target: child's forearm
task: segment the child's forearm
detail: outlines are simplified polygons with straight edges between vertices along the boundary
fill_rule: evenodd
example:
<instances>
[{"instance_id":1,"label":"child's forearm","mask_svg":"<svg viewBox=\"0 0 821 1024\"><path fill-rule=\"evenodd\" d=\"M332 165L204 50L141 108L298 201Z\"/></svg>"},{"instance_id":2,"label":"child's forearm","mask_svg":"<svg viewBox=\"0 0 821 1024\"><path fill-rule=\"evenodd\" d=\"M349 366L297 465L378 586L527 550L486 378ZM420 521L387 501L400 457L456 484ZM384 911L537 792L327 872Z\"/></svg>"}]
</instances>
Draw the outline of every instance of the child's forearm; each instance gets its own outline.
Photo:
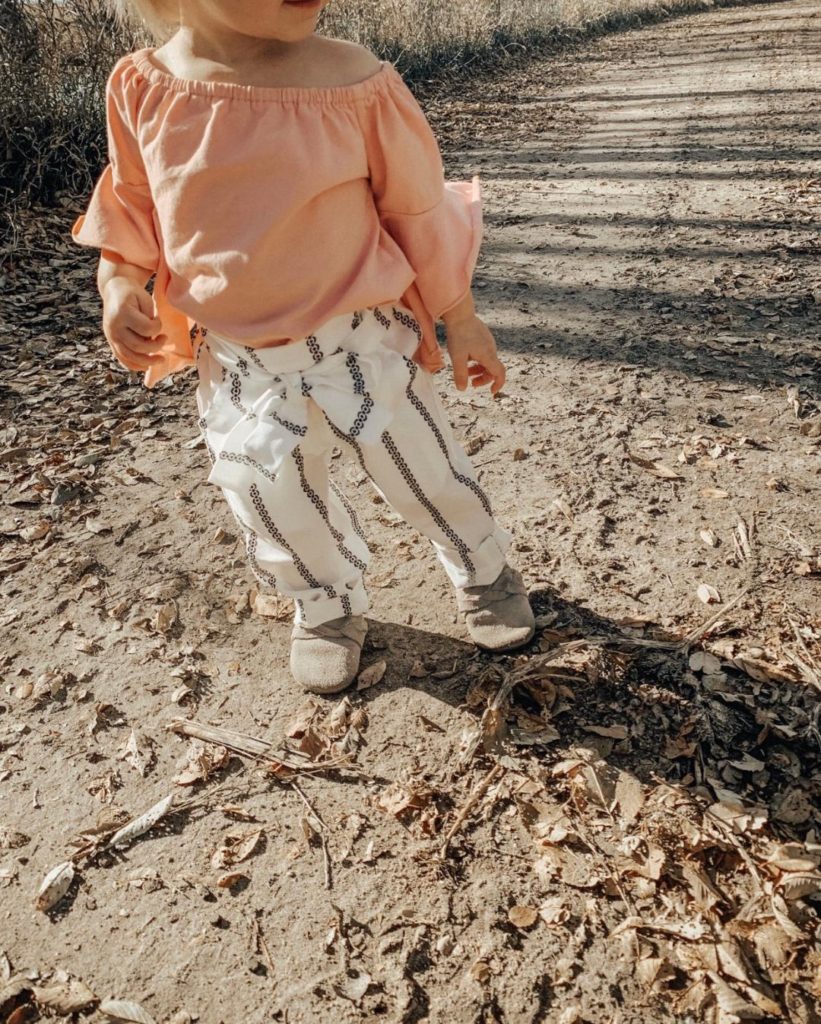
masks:
<instances>
[{"instance_id":1,"label":"child's forearm","mask_svg":"<svg viewBox=\"0 0 821 1024\"><path fill-rule=\"evenodd\" d=\"M131 282L144 288L152 276L152 272L130 263L113 261L101 255L97 275L97 284L101 297L104 297L105 290L109 282L116 278L124 278Z\"/></svg>"},{"instance_id":2,"label":"child's forearm","mask_svg":"<svg viewBox=\"0 0 821 1024\"><path fill-rule=\"evenodd\" d=\"M476 313L472 292L469 288L465 296L460 301L445 312L441 314L441 318L444 322L446 327L464 320L474 317Z\"/></svg>"}]
</instances>

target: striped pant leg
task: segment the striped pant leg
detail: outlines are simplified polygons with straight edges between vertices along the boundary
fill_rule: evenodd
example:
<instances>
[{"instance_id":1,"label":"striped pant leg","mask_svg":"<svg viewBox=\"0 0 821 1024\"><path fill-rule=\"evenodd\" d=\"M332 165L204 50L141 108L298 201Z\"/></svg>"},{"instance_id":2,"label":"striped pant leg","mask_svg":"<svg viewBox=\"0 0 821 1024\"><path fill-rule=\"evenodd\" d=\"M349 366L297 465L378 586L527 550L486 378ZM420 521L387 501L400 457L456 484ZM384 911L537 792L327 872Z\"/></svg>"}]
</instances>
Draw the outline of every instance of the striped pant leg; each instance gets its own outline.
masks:
<instances>
[{"instance_id":1,"label":"striped pant leg","mask_svg":"<svg viewBox=\"0 0 821 1024\"><path fill-rule=\"evenodd\" d=\"M336 431L338 440L347 440L359 461L384 499L412 526L430 539L442 564L454 586L480 585L495 581L505 564L512 536L495 522L489 500L478 481L470 460L454 436L445 411L437 395L432 374L410 359L404 358L408 374L403 391L394 396L395 417L377 444L367 445L355 438L345 438Z\"/></svg>"},{"instance_id":2,"label":"striped pant leg","mask_svg":"<svg viewBox=\"0 0 821 1024\"><path fill-rule=\"evenodd\" d=\"M345 615L366 614L369 600L362 581L370 556L362 529L343 495L330 485L328 471L332 439L317 409L303 443L294 449L274 477L248 467L247 485L238 490L220 488L232 513L242 531L249 565L258 581L295 601L295 622L311 627ZM207 441L207 423L199 422Z\"/></svg>"}]
</instances>

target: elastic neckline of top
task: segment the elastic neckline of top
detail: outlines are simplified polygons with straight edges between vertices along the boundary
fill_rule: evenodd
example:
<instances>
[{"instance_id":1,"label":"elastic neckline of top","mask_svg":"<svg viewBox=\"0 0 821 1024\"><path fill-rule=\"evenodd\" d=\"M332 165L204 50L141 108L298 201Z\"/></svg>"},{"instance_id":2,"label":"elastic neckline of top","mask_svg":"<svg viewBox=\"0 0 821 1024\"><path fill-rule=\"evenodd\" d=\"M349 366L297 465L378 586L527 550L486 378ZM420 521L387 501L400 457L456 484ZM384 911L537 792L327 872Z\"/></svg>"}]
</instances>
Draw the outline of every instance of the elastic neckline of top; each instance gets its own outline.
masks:
<instances>
[{"instance_id":1,"label":"elastic neckline of top","mask_svg":"<svg viewBox=\"0 0 821 1024\"><path fill-rule=\"evenodd\" d=\"M218 96L253 100L327 102L365 97L380 87L390 76L399 74L390 61L380 60L381 68L369 77L352 84L333 86L259 86L246 84L179 78L164 70L151 59L153 48L147 47L130 54L133 64L146 80L162 84L168 88L191 95Z\"/></svg>"}]
</instances>

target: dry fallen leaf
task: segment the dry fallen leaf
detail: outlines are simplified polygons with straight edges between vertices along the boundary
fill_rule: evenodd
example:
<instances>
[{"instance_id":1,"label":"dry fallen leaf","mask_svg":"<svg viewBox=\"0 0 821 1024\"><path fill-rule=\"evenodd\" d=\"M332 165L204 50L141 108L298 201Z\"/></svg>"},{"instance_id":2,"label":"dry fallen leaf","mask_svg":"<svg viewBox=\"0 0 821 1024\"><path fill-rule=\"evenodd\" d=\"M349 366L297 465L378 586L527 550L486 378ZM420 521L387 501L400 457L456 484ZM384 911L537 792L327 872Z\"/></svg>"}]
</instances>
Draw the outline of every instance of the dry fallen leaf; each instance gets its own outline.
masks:
<instances>
[{"instance_id":1,"label":"dry fallen leaf","mask_svg":"<svg viewBox=\"0 0 821 1024\"><path fill-rule=\"evenodd\" d=\"M631 461L637 465L645 469L655 476L661 479L672 480L684 480L685 478L675 470L656 460L645 459L632 453L628 453Z\"/></svg>"},{"instance_id":2,"label":"dry fallen leaf","mask_svg":"<svg viewBox=\"0 0 821 1024\"><path fill-rule=\"evenodd\" d=\"M148 738L143 736L138 738L133 728L126 745L118 756L120 760L124 760L135 768L141 776L145 777L149 771L154 761L154 756L152 744Z\"/></svg>"},{"instance_id":3,"label":"dry fallen leaf","mask_svg":"<svg viewBox=\"0 0 821 1024\"><path fill-rule=\"evenodd\" d=\"M697 596L704 604L715 603L720 603L721 599L719 593L715 588L708 584L702 583L697 589Z\"/></svg>"},{"instance_id":4,"label":"dry fallen leaf","mask_svg":"<svg viewBox=\"0 0 821 1024\"><path fill-rule=\"evenodd\" d=\"M55 980L44 985L32 987L35 1000L39 1007L46 1008L60 1015L65 1016L76 1014L93 1006L98 1002L98 998L86 984L76 979L65 978L65 980Z\"/></svg>"},{"instance_id":5,"label":"dry fallen leaf","mask_svg":"<svg viewBox=\"0 0 821 1024\"><path fill-rule=\"evenodd\" d=\"M541 904L539 908L539 915L546 924L561 924L569 920L570 912L567 906L565 897L561 896L553 896L545 899Z\"/></svg>"},{"instance_id":6,"label":"dry fallen leaf","mask_svg":"<svg viewBox=\"0 0 821 1024\"><path fill-rule=\"evenodd\" d=\"M217 886L221 888L227 888L229 889L243 881L249 881L249 876L240 872L231 872L220 876L217 880Z\"/></svg>"},{"instance_id":7,"label":"dry fallen leaf","mask_svg":"<svg viewBox=\"0 0 821 1024\"><path fill-rule=\"evenodd\" d=\"M63 899L68 892L75 877L75 870L72 862L68 861L56 866L50 870L43 880L37 894L35 905L38 910L46 912L52 908Z\"/></svg>"},{"instance_id":8,"label":"dry fallen leaf","mask_svg":"<svg viewBox=\"0 0 821 1024\"><path fill-rule=\"evenodd\" d=\"M360 672L357 680L356 689L361 690L366 689L380 682L386 672L387 664L385 660L381 660L369 666Z\"/></svg>"},{"instance_id":9,"label":"dry fallen leaf","mask_svg":"<svg viewBox=\"0 0 821 1024\"><path fill-rule=\"evenodd\" d=\"M283 621L289 619L293 613L293 602L289 599L283 598L276 594L262 593L258 591L252 591L249 600L250 606L256 614L262 617Z\"/></svg>"},{"instance_id":10,"label":"dry fallen leaf","mask_svg":"<svg viewBox=\"0 0 821 1024\"><path fill-rule=\"evenodd\" d=\"M237 830L225 834L222 838L222 843L214 852L211 858L211 865L218 870L223 870L247 859L254 851L263 833L263 827L244 831Z\"/></svg>"},{"instance_id":11,"label":"dry fallen leaf","mask_svg":"<svg viewBox=\"0 0 821 1024\"><path fill-rule=\"evenodd\" d=\"M121 1000L106 1000L100 1004L99 1010L113 1020L130 1024L156 1024L155 1020L138 1004L134 1002Z\"/></svg>"},{"instance_id":12,"label":"dry fallen leaf","mask_svg":"<svg viewBox=\"0 0 821 1024\"><path fill-rule=\"evenodd\" d=\"M141 815L129 822L114 834L107 844L113 848L122 848L126 846L134 839L138 837L158 823L171 807L174 797L173 792L158 802Z\"/></svg>"},{"instance_id":13,"label":"dry fallen leaf","mask_svg":"<svg viewBox=\"0 0 821 1024\"><path fill-rule=\"evenodd\" d=\"M334 983L333 987L337 994L349 1000L357 1005L360 1003L372 981L372 976L362 970L354 974L350 969L344 980L340 983Z\"/></svg>"},{"instance_id":14,"label":"dry fallen leaf","mask_svg":"<svg viewBox=\"0 0 821 1024\"><path fill-rule=\"evenodd\" d=\"M627 728L622 725L607 726L585 725L584 727L585 731L605 737L621 740L627 738L628 734Z\"/></svg>"},{"instance_id":15,"label":"dry fallen leaf","mask_svg":"<svg viewBox=\"0 0 821 1024\"><path fill-rule=\"evenodd\" d=\"M539 917L539 911L535 908L524 905L513 905L508 912L508 917L511 923L519 928L525 929L531 927Z\"/></svg>"},{"instance_id":16,"label":"dry fallen leaf","mask_svg":"<svg viewBox=\"0 0 821 1024\"><path fill-rule=\"evenodd\" d=\"M172 600L160 607L156 612L151 624L154 630L162 634L167 634L176 622L178 614L176 603Z\"/></svg>"},{"instance_id":17,"label":"dry fallen leaf","mask_svg":"<svg viewBox=\"0 0 821 1024\"><path fill-rule=\"evenodd\" d=\"M562 498L558 497L553 500L552 504L563 514L568 521L573 522L574 516L571 507L567 501Z\"/></svg>"},{"instance_id":18,"label":"dry fallen leaf","mask_svg":"<svg viewBox=\"0 0 821 1024\"><path fill-rule=\"evenodd\" d=\"M192 740L184 756L184 762L179 773L174 778L174 784L182 786L189 786L201 781L206 781L210 774L224 766L229 759L229 753L226 747L216 744L205 744L198 740Z\"/></svg>"},{"instance_id":19,"label":"dry fallen leaf","mask_svg":"<svg viewBox=\"0 0 821 1024\"><path fill-rule=\"evenodd\" d=\"M636 820L644 805L646 799L642 784L636 777L625 772L619 772L615 790L615 799L620 811L620 816L624 822L629 824Z\"/></svg>"},{"instance_id":20,"label":"dry fallen leaf","mask_svg":"<svg viewBox=\"0 0 821 1024\"><path fill-rule=\"evenodd\" d=\"M469 974L472 979L480 983L487 982L491 975L490 968L486 961L478 960L470 967Z\"/></svg>"},{"instance_id":21,"label":"dry fallen leaf","mask_svg":"<svg viewBox=\"0 0 821 1024\"><path fill-rule=\"evenodd\" d=\"M397 817L408 811L420 811L429 804L432 798L432 790L423 782L404 782L395 781L383 789L375 800L375 805L382 810Z\"/></svg>"}]
</instances>

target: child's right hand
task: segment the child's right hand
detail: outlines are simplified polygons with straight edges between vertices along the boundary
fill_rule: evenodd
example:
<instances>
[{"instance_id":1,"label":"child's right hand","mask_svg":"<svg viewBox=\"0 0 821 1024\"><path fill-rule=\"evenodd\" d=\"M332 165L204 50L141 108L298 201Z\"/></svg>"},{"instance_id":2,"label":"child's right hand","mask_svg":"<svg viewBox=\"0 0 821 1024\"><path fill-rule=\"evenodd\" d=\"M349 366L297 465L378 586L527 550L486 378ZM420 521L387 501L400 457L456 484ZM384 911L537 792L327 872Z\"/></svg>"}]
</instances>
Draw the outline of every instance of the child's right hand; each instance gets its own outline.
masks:
<instances>
[{"instance_id":1,"label":"child's right hand","mask_svg":"<svg viewBox=\"0 0 821 1024\"><path fill-rule=\"evenodd\" d=\"M124 367L130 370L144 371L153 364L165 340L160 319L155 314L153 298L140 283L123 276L117 276L107 280L102 294L103 302L103 331L115 356Z\"/></svg>"}]
</instances>

